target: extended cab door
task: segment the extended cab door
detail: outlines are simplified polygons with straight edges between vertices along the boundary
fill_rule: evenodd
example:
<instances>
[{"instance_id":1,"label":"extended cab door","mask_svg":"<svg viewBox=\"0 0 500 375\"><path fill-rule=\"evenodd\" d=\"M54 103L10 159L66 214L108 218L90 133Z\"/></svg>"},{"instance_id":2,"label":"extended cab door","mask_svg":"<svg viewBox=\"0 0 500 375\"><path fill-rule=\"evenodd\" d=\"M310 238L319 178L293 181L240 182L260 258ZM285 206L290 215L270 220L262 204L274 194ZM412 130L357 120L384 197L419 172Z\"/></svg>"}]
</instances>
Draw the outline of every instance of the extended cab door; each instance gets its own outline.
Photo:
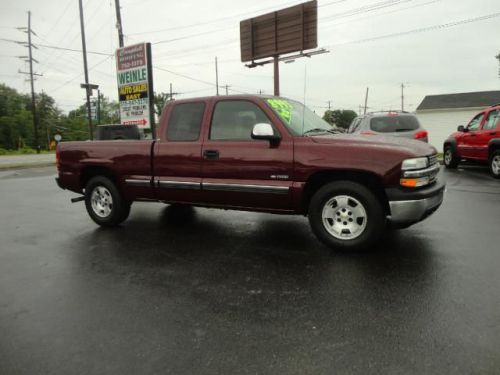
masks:
<instances>
[{"instance_id":1,"label":"extended cab door","mask_svg":"<svg viewBox=\"0 0 500 375\"><path fill-rule=\"evenodd\" d=\"M158 199L170 202L177 202L198 203L201 199L201 155L202 141L201 132L206 106L205 101L195 101L169 105L166 117L167 122L165 134L160 134L161 140L156 143L153 158L155 182Z\"/></svg>"},{"instance_id":2,"label":"extended cab door","mask_svg":"<svg viewBox=\"0 0 500 375\"><path fill-rule=\"evenodd\" d=\"M459 153L460 157L469 158L475 159L479 157L478 152L478 131L480 130L482 123L484 119L484 113L480 113L472 119L466 128L466 132L457 140L457 146Z\"/></svg>"},{"instance_id":3,"label":"extended cab door","mask_svg":"<svg viewBox=\"0 0 500 375\"><path fill-rule=\"evenodd\" d=\"M478 157L482 160L488 160L488 145L491 139L498 138L500 137L499 129L500 123L500 110L495 109L490 111L487 115L482 127L477 133L477 149Z\"/></svg>"},{"instance_id":4,"label":"extended cab door","mask_svg":"<svg viewBox=\"0 0 500 375\"><path fill-rule=\"evenodd\" d=\"M293 140L286 130L282 128L282 124L273 123L272 118L277 119L272 111L258 100L220 99L214 102L210 123L210 127L206 130L202 153L203 198L206 203L211 205L269 209L284 210L290 210L292 205L291 190L293 179ZM274 127L274 131L281 135L281 140L275 143L265 140L252 140L251 135L253 126L258 123L268 123Z\"/></svg>"}]
</instances>

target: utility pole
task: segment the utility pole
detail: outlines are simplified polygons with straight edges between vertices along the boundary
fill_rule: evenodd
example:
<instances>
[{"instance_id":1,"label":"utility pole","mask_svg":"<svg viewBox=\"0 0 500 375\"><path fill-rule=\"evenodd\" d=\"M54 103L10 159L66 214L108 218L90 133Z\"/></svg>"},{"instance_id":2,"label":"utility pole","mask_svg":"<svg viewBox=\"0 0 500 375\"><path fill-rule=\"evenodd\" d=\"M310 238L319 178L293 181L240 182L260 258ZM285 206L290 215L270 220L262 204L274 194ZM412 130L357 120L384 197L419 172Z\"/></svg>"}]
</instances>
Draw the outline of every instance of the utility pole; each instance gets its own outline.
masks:
<instances>
[{"instance_id":1,"label":"utility pole","mask_svg":"<svg viewBox=\"0 0 500 375\"><path fill-rule=\"evenodd\" d=\"M217 55L215 58L215 66L216 82L216 95L219 96L219 91L218 74L218 68Z\"/></svg>"},{"instance_id":2,"label":"utility pole","mask_svg":"<svg viewBox=\"0 0 500 375\"><path fill-rule=\"evenodd\" d=\"M120 2L119 0L115 0L116 20L117 20L116 25L117 31L118 29L119 46L122 47L124 46L123 33L121 14Z\"/></svg>"},{"instance_id":3,"label":"utility pole","mask_svg":"<svg viewBox=\"0 0 500 375\"><path fill-rule=\"evenodd\" d=\"M33 58L32 51L33 48L38 48L32 44L31 36L32 34L36 35L34 31L31 28L31 13L32 12L28 11L28 27L19 27L18 30L28 33L28 40L27 44L21 43L28 47L29 55L27 56L19 56L19 58L26 59L29 63L29 72L24 72L19 69L19 73L30 75L31 94L32 108L32 112L34 132L34 145L37 153L40 153L40 147L38 131L39 125L39 121L36 109L36 105L34 85L34 76L42 76L42 74L38 74L33 72L33 61L38 62L37 60Z\"/></svg>"},{"instance_id":4,"label":"utility pole","mask_svg":"<svg viewBox=\"0 0 500 375\"><path fill-rule=\"evenodd\" d=\"M499 62L499 69L498 74L500 79L500 53L496 56L495 57Z\"/></svg>"},{"instance_id":5,"label":"utility pole","mask_svg":"<svg viewBox=\"0 0 500 375\"><path fill-rule=\"evenodd\" d=\"M180 94L181 93L173 92L172 85L172 83L170 83L170 88L168 96L169 99L167 100L171 101L174 100L174 96L176 96Z\"/></svg>"},{"instance_id":6,"label":"utility pole","mask_svg":"<svg viewBox=\"0 0 500 375\"><path fill-rule=\"evenodd\" d=\"M226 97L227 96L229 95L228 90L229 86L230 87L227 83L225 86Z\"/></svg>"},{"instance_id":7,"label":"utility pole","mask_svg":"<svg viewBox=\"0 0 500 375\"><path fill-rule=\"evenodd\" d=\"M91 114L91 109L90 98L92 91L91 85L89 85L88 73L87 60L86 46L85 35L84 23L83 10L82 0L79 0L80 21L81 27L82 48L83 54L84 72L85 80L85 84L80 87L85 88L86 92L87 111L88 119L89 134L90 140L93 140L93 132Z\"/></svg>"},{"instance_id":8,"label":"utility pole","mask_svg":"<svg viewBox=\"0 0 500 375\"><path fill-rule=\"evenodd\" d=\"M100 108L101 104L101 96L99 88L97 91L97 94L98 92L97 99L96 115L97 121L97 125L100 125L101 119L101 112Z\"/></svg>"},{"instance_id":9,"label":"utility pole","mask_svg":"<svg viewBox=\"0 0 500 375\"><path fill-rule=\"evenodd\" d=\"M275 56L273 60L274 66L274 96L279 96L280 94L280 89L279 70L279 57L277 56Z\"/></svg>"},{"instance_id":10,"label":"utility pole","mask_svg":"<svg viewBox=\"0 0 500 375\"><path fill-rule=\"evenodd\" d=\"M367 87L366 90L365 98L364 107L364 114L366 114L367 110L368 95L369 93L369 87Z\"/></svg>"},{"instance_id":11,"label":"utility pole","mask_svg":"<svg viewBox=\"0 0 500 375\"><path fill-rule=\"evenodd\" d=\"M404 83L401 83L401 111L404 111L404 90L405 86Z\"/></svg>"},{"instance_id":12,"label":"utility pole","mask_svg":"<svg viewBox=\"0 0 500 375\"><path fill-rule=\"evenodd\" d=\"M328 101L328 110L331 111L331 101Z\"/></svg>"}]
</instances>

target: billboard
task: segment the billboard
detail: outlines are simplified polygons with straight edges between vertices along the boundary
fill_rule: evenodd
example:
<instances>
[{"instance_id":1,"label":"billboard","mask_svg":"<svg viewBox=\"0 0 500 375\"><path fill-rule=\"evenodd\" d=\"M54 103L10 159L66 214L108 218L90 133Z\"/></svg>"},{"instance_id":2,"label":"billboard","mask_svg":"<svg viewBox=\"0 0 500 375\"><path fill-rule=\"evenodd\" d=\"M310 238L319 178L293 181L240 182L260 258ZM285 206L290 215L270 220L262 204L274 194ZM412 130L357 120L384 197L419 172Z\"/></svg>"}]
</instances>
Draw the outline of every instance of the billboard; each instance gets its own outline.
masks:
<instances>
[{"instance_id":1,"label":"billboard","mask_svg":"<svg viewBox=\"0 0 500 375\"><path fill-rule=\"evenodd\" d=\"M273 57L283 54L312 49L317 47L317 1L315 0L249 19L240 22L240 31L241 61L246 62L268 57Z\"/></svg>"},{"instance_id":2,"label":"billboard","mask_svg":"<svg viewBox=\"0 0 500 375\"><path fill-rule=\"evenodd\" d=\"M117 77L120 111L121 124L128 125L137 125L141 128L153 128L154 117L152 104L153 96L151 60L151 47L149 43L142 43L117 49L116 54Z\"/></svg>"}]
</instances>

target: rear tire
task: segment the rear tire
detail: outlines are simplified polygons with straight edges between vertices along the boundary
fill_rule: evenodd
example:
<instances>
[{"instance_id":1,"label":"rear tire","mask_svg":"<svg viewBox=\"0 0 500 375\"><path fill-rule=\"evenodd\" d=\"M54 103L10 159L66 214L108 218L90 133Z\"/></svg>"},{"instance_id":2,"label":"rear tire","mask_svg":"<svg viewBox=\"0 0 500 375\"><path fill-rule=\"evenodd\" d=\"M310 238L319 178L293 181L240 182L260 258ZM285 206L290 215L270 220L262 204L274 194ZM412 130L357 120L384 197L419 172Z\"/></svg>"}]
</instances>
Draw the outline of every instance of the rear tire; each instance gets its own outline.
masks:
<instances>
[{"instance_id":1,"label":"rear tire","mask_svg":"<svg viewBox=\"0 0 500 375\"><path fill-rule=\"evenodd\" d=\"M308 216L311 227L316 236L324 243L331 248L343 251L354 251L368 248L376 243L386 229L386 217L381 203L374 193L364 186L358 183L349 181L338 181L329 183L318 190L313 196L310 203Z\"/></svg>"},{"instance_id":2,"label":"rear tire","mask_svg":"<svg viewBox=\"0 0 500 375\"><path fill-rule=\"evenodd\" d=\"M97 176L90 179L85 188L85 203L87 211L92 220L99 225L109 227L116 226L126 220L130 212L130 203L124 200L114 183L109 178L102 176Z\"/></svg>"},{"instance_id":3,"label":"rear tire","mask_svg":"<svg viewBox=\"0 0 500 375\"><path fill-rule=\"evenodd\" d=\"M453 151L453 148L450 146L445 146L444 150L443 159L445 167L449 169L456 169L459 163L459 159L458 158Z\"/></svg>"},{"instance_id":4,"label":"rear tire","mask_svg":"<svg viewBox=\"0 0 500 375\"><path fill-rule=\"evenodd\" d=\"M494 178L500 178L500 150L496 150L498 151L494 151L490 158L490 169L491 173Z\"/></svg>"}]
</instances>

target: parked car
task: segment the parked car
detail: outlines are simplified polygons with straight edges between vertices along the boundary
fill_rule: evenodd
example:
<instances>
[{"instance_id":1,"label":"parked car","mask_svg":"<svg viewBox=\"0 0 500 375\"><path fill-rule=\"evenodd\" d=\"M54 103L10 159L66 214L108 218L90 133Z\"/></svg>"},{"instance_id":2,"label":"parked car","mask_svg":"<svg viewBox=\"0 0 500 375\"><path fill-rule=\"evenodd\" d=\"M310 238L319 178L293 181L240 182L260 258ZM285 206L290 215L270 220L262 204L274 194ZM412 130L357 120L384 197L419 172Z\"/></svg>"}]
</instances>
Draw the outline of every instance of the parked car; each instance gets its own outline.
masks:
<instances>
[{"instance_id":1,"label":"parked car","mask_svg":"<svg viewBox=\"0 0 500 375\"><path fill-rule=\"evenodd\" d=\"M380 135L400 137L419 140L426 142L428 142L428 133L421 125L417 117L411 113L398 111L390 111L386 112L369 113L365 115L356 117L349 126L348 132L367 135Z\"/></svg>"},{"instance_id":2,"label":"parked car","mask_svg":"<svg viewBox=\"0 0 500 375\"><path fill-rule=\"evenodd\" d=\"M466 160L484 163L489 163L491 174L496 178L500 178L500 104L496 104L479 112L469 123L467 126L458 126L457 132L450 135L443 145L444 161L444 165L448 168L456 168L462 160Z\"/></svg>"},{"instance_id":3,"label":"parked car","mask_svg":"<svg viewBox=\"0 0 500 375\"><path fill-rule=\"evenodd\" d=\"M254 96L219 96L175 101L167 104L161 114L157 140L74 142L59 143L56 155L59 187L83 195L73 200L84 200L89 216L100 226L116 226L128 217L132 202L139 200L187 204L197 206L287 214L307 215L311 226L318 238L328 245L338 249L352 250L373 245L388 226L406 227L422 220L438 209L443 199L444 183L437 177L439 169L435 148L425 143L396 138L342 134L332 131L331 126L299 102L283 98Z\"/></svg>"},{"instance_id":4,"label":"parked car","mask_svg":"<svg viewBox=\"0 0 500 375\"><path fill-rule=\"evenodd\" d=\"M143 131L136 125L109 124L110 125L98 125L96 129L96 140L112 140L139 139L143 139L144 137Z\"/></svg>"}]
</instances>

